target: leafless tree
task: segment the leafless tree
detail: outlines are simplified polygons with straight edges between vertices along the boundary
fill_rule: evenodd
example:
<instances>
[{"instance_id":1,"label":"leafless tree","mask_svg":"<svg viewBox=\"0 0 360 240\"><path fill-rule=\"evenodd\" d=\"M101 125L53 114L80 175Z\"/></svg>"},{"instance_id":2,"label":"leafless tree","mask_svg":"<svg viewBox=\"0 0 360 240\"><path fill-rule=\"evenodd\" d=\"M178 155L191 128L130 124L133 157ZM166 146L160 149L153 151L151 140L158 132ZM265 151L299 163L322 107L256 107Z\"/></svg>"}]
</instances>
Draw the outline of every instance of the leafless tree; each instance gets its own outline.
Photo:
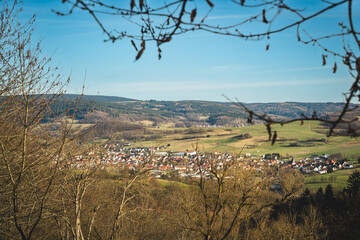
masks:
<instances>
[{"instance_id":1,"label":"leafless tree","mask_svg":"<svg viewBox=\"0 0 360 240\"><path fill-rule=\"evenodd\" d=\"M25 239L34 238L35 233L42 220L48 217L46 210L49 202L49 198L58 167L59 159L70 131L67 125L63 123L64 128L60 128L56 131L50 131L50 124L40 126L40 122L49 111L49 107L63 91L64 84L60 80L60 75L56 74L56 69L50 66L50 59L42 57L40 44L32 45L31 39L34 17L24 24L18 23L18 17L21 11L20 3L16 2L1 1L0 28L0 167L0 182L1 186L0 197L1 204L0 215L0 234L6 239L20 238Z\"/></svg>"},{"instance_id":2,"label":"leafless tree","mask_svg":"<svg viewBox=\"0 0 360 240\"><path fill-rule=\"evenodd\" d=\"M100 27L107 37L105 41L115 41L128 38L137 52L135 60L140 59L146 48L146 42L155 42L160 60L162 51L161 46L179 35L196 31L204 31L219 35L229 36L249 40L264 40L268 43L265 50L269 50L269 43L272 36L285 31L293 31L298 41L304 44L310 44L323 50L322 58L323 66L327 64L327 55L333 55L335 59L332 70L335 74L338 67L336 62L341 62L353 80L348 92L344 93L345 101L343 109L335 120L317 116L315 111L311 116L306 116L288 121L277 121L263 113L256 113L239 102L233 102L249 114L249 122L255 117L264 121L269 131L269 138L275 142L277 134L271 131L271 125L275 123L285 124L290 122L308 120L325 122L330 125L329 136L335 134L334 130L339 123L348 124L348 133L352 136L356 134L352 124L357 119L349 119L345 117L346 113L354 110L351 101L360 97L360 59L359 55L360 47L360 35L358 21L354 21L355 1L351 0L315 0L311 6L301 1L277 0L229 0L233 7L244 13L244 18L234 18L225 22L208 20L217 9L217 5L221 5L219 0L173 0L167 1L133 0L110 3L102 0L61 0L72 8L68 11L54 11L61 16L70 15L77 9L88 12ZM313 37L306 28L322 16L334 10L339 9L344 12L347 17L347 22L340 22L323 35ZM103 15L109 15L121 22L127 22L117 29L109 28L103 20ZM342 42L342 47L333 48L328 45L329 41L334 39ZM135 42L141 42L140 46Z\"/></svg>"},{"instance_id":3,"label":"leafless tree","mask_svg":"<svg viewBox=\"0 0 360 240\"><path fill-rule=\"evenodd\" d=\"M235 158L226 162L226 158L222 158L223 165L220 167L218 157L208 156L197 156L196 161L198 165L199 173L199 178L193 180L188 189L180 193L183 196L179 198L181 202L181 207L185 215L182 219L185 232L207 240L214 239L231 239L239 235L239 228L252 219L270 211L271 207L278 203L285 202L299 194L303 187L303 179L300 173L295 171L283 171L277 172L270 169L258 170L245 169L246 165L241 165L241 160ZM282 194L275 193L269 190L272 184L278 184L281 188Z\"/></svg>"},{"instance_id":4,"label":"leafless tree","mask_svg":"<svg viewBox=\"0 0 360 240\"><path fill-rule=\"evenodd\" d=\"M83 216L86 203L84 203L85 196L88 192L88 189L93 186L96 180L94 176L96 169L92 168L90 169L82 169L78 170L72 169L61 170L61 176L57 185L58 191L53 202L57 204L53 209L53 215L59 230L60 235L62 239L74 239L78 240L91 239L91 234L94 226L94 222L98 211L101 206L99 202L92 210L87 219ZM67 161L72 162L73 158L68 155L66 157ZM82 161L91 161L86 156ZM86 206L88 211L91 206Z\"/></svg>"},{"instance_id":5,"label":"leafless tree","mask_svg":"<svg viewBox=\"0 0 360 240\"><path fill-rule=\"evenodd\" d=\"M256 227L248 228L246 230L244 235L243 233L243 238L248 240L253 239L307 239L311 240L320 239L326 239L327 235L323 228L319 215L316 209L312 206L310 206L306 213L284 214L280 215L277 219L271 219L270 216L266 215L262 217L255 220L256 224L255 223ZM298 220L299 217L304 218L303 222Z\"/></svg>"}]
</instances>

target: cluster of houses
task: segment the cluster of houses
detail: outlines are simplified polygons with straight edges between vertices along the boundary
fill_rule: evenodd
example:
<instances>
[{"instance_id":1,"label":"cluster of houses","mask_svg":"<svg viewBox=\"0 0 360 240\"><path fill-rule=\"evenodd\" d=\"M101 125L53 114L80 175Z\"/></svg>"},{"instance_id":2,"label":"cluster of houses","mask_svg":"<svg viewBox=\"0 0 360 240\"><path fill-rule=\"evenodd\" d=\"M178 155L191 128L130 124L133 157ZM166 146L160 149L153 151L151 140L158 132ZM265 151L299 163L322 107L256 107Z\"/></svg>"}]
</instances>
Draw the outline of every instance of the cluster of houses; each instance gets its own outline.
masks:
<instances>
[{"instance_id":1,"label":"cluster of houses","mask_svg":"<svg viewBox=\"0 0 360 240\"><path fill-rule=\"evenodd\" d=\"M121 166L133 170L140 168L147 168L152 175L157 178L166 178L170 176L187 177L199 177L203 175L211 176L211 170L220 170L232 163L244 169L261 171L268 167L296 169L305 174L314 173L322 174L335 171L344 168L354 168L353 164L340 160L331 159L327 153L320 156L316 155L297 161L293 159L289 161L283 161L278 153L268 154L261 156L253 156L248 153L239 156L228 153L211 152L211 153L191 151L177 151L179 152L165 151L168 146L154 147L131 147L127 144L104 144L104 151L99 154L92 154L91 160L83 156L77 156L71 164L76 168L87 168L90 166L102 167L113 166Z\"/></svg>"},{"instance_id":2,"label":"cluster of houses","mask_svg":"<svg viewBox=\"0 0 360 240\"><path fill-rule=\"evenodd\" d=\"M199 124L195 125L195 127L202 128L218 128L235 127L244 127L248 125L249 124L243 123L231 123L233 124L228 124L224 125L220 124Z\"/></svg>"},{"instance_id":3,"label":"cluster of houses","mask_svg":"<svg viewBox=\"0 0 360 240\"><path fill-rule=\"evenodd\" d=\"M225 128L225 127L224 125L212 124L197 124L199 125L195 125L195 127L202 128Z\"/></svg>"},{"instance_id":4,"label":"cluster of houses","mask_svg":"<svg viewBox=\"0 0 360 240\"><path fill-rule=\"evenodd\" d=\"M336 171L340 169L347 169L352 168L355 166L351 163L347 162L344 160L337 160L330 158L328 154L324 154L320 156L318 155L313 155L304 159L300 159L299 161L295 162L294 160L287 162L287 164L286 168L298 169L299 170L303 173L307 174L314 173L322 174L329 173Z\"/></svg>"}]
</instances>

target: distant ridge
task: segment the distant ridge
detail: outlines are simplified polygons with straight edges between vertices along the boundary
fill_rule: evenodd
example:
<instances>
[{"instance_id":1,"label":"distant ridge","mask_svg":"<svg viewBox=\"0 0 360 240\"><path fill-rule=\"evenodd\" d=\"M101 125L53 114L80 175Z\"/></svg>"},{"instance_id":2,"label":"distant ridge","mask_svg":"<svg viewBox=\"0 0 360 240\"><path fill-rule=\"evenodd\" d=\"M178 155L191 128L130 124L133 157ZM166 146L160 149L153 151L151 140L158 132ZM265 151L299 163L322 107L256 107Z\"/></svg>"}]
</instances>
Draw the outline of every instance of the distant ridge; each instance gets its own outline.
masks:
<instances>
[{"instance_id":1,"label":"distant ridge","mask_svg":"<svg viewBox=\"0 0 360 240\"><path fill-rule=\"evenodd\" d=\"M205 125L242 126L247 124L247 115L243 110L236 106L231 102L223 102L196 100L168 101L148 100L140 100L122 97L112 96L91 95L65 94L59 102L55 103L52 107L55 112L61 112L70 107L76 110L76 119L85 119L91 122L98 122L112 120L135 122L146 122L155 126L167 123L171 123L176 126L183 127ZM321 102L273 102L271 103L244 103L245 106L255 112L261 114L265 113L272 118L278 120L297 118L301 118L303 114L307 116L311 116L315 110L318 117L336 116L342 109L345 103ZM82 99L81 103L77 105L75 100L81 97ZM351 109L356 106L360 106L359 104L351 104ZM360 116L360 112L356 111L354 116Z\"/></svg>"},{"instance_id":2,"label":"distant ridge","mask_svg":"<svg viewBox=\"0 0 360 240\"><path fill-rule=\"evenodd\" d=\"M224 101L199 100L155 100L157 99L142 100L129 98L116 96L98 95L85 95L81 96L80 94L64 94L64 98L71 100L81 97L85 100L105 102L119 102L128 101L151 102L168 102L189 103L193 102L206 103L210 103L221 104L232 105L234 102ZM243 104L248 105L278 105L293 104L297 105L298 104L306 106L310 106L314 104L321 105L343 105L343 102L311 102L291 101L287 101L283 102L242 102ZM351 104L356 105L360 106L360 104Z\"/></svg>"},{"instance_id":3,"label":"distant ridge","mask_svg":"<svg viewBox=\"0 0 360 240\"><path fill-rule=\"evenodd\" d=\"M115 102L132 101L140 101L138 100L129 98L113 96L95 95L85 95L81 96L80 94L64 94L64 98L66 99L73 100L82 97L82 99L90 101L109 102Z\"/></svg>"}]
</instances>

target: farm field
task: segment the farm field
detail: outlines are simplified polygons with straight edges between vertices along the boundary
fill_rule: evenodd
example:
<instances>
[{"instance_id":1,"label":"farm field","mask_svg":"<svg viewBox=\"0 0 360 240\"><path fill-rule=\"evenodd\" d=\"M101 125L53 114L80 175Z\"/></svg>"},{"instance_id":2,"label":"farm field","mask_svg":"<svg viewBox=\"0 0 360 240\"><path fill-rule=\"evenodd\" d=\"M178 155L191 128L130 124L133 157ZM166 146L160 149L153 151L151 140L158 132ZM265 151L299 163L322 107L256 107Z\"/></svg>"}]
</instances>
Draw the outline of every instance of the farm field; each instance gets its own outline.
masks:
<instances>
[{"instance_id":1,"label":"farm field","mask_svg":"<svg viewBox=\"0 0 360 240\"><path fill-rule=\"evenodd\" d=\"M274 125L273 130L277 131L278 138L273 147L268 140L268 134L264 125L257 125L239 128L192 128L181 133L171 134L165 135L158 139L150 141L140 141L133 144L133 146L155 147L170 144L165 151L182 151L198 149L198 151L210 152L212 151L238 153L249 153L253 155L262 155L268 153L279 153L284 156L290 156L295 157L295 160L316 154L321 154L325 153L330 154L340 153L354 160L360 155L360 139L341 136L326 137L326 130L317 122L306 121L302 126L300 123L292 123L284 126ZM160 128L159 131L173 129L171 128ZM250 138L241 137L245 134L249 134Z\"/></svg>"}]
</instances>

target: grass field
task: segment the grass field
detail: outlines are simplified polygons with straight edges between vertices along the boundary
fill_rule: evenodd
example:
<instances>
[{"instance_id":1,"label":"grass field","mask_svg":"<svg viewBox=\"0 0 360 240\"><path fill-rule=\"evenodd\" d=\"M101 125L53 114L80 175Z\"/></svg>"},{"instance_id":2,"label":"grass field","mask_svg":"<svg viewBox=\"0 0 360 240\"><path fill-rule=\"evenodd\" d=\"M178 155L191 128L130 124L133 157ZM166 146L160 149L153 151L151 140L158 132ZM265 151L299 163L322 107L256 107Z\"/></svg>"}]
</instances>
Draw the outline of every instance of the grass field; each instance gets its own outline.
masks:
<instances>
[{"instance_id":1,"label":"grass field","mask_svg":"<svg viewBox=\"0 0 360 240\"><path fill-rule=\"evenodd\" d=\"M305 182L306 186L311 192L315 192L321 187L322 187L324 191L326 187L329 183L330 184L332 185L334 190L336 191L340 191L345 187L348 177L356 170L360 171L360 168L355 168L357 169L353 169L339 170L335 172L323 175L319 175L317 174L310 176L306 176L305 178Z\"/></svg>"},{"instance_id":2,"label":"grass field","mask_svg":"<svg viewBox=\"0 0 360 240\"><path fill-rule=\"evenodd\" d=\"M268 139L268 135L266 129L263 125L257 125L240 128L203 128L193 131L175 134L164 135L162 138L151 141L136 142L134 146L158 146L170 144L167 150L178 151L193 150L197 147L199 151L213 151L239 153L243 148L243 153L250 153L253 155L262 155L268 153L279 153L285 156L292 156L297 159L309 156L315 154L321 154L325 153L329 154L340 153L348 157L360 156L360 139L339 136L335 137L326 137L326 130L317 122L312 122L308 121L301 125L298 123L294 123L282 126L276 124L272 129L277 131L278 137L278 141L272 146ZM248 133L252 136L248 139L242 139L237 136ZM167 130L172 128L163 128Z\"/></svg>"}]
</instances>

